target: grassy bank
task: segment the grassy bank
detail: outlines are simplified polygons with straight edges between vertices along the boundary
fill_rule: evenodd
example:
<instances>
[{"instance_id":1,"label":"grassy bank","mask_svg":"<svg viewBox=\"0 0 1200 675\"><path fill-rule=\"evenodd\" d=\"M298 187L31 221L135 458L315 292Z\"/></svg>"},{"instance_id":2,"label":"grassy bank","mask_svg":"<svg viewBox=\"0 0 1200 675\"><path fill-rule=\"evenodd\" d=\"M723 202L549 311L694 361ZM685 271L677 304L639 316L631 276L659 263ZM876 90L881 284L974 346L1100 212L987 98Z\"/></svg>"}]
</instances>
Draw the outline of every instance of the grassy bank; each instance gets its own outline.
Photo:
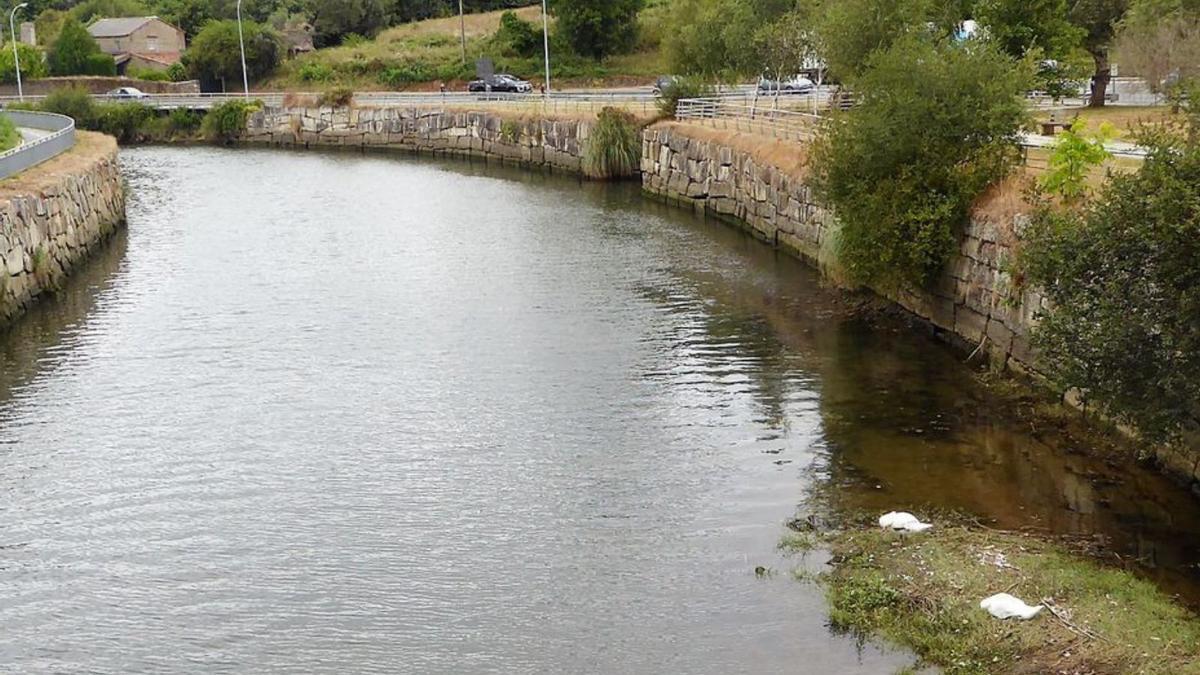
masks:
<instances>
[{"instance_id":1,"label":"grassy bank","mask_svg":"<svg viewBox=\"0 0 1200 675\"><path fill-rule=\"evenodd\" d=\"M1111 569L1055 543L1026 535L947 525L900 543L894 536L872 528L849 530L827 536L836 564L824 577L834 628L876 637L913 649L927 664L941 667L948 673L1133 673L1186 675L1200 672L1200 620L1148 583L1123 570ZM1027 622L997 621L979 607L980 599L1005 591L1034 604L1045 601L1054 608Z\"/></svg>"},{"instance_id":2,"label":"grassy bank","mask_svg":"<svg viewBox=\"0 0 1200 675\"><path fill-rule=\"evenodd\" d=\"M382 32L373 40L362 40L346 45L319 50L285 63L276 74L261 84L264 90L316 91L336 87L348 87L359 91L380 90L437 90L443 81L450 90L461 90L475 74L475 60L485 56L492 58L498 72L507 72L540 83L543 78L543 63L541 53L531 57L503 56L494 40L503 12L497 11L466 16L467 62L463 62L458 17L426 20L397 26ZM648 82L663 72L662 57L658 49L646 49L596 62L565 53L553 46L552 75L560 86L640 84ZM541 9L538 5L514 10L520 18L536 25L540 33Z\"/></svg>"}]
</instances>

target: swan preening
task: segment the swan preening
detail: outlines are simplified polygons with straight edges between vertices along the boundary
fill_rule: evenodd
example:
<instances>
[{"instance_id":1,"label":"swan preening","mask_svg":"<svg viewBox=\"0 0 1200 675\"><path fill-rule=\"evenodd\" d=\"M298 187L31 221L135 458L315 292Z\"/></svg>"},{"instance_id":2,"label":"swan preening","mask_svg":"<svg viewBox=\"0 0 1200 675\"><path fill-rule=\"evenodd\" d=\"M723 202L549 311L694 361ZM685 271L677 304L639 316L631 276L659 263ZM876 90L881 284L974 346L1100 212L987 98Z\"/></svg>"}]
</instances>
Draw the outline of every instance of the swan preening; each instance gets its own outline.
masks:
<instances>
[{"instance_id":1,"label":"swan preening","mask_svg":"<svg viewBox=\"0 0 1200 675\"><path fill-rule=\"evenodd\" d=\"M879 518L879 524L881 528L905 534L910 533L918 533L923 532L933 527L933 525L928 523L922 523L918 518L911 514L906 512L889 512Z\"/></svg>"},{"instance_id":2,"label":"swan preening","mask_svg":"<svg viewBox=\"0 0 1200 675\"><path fill-rule=\"evenodd\" d=\"M997 619L1004 619L1017 618L1023 620L1029 620L1038 615L1045 607L1044 605L1030 606L1019 599L1007 593L1001 593L988 597L980 602L980 607L988 612Z\"/></svg>"}]
</instances>

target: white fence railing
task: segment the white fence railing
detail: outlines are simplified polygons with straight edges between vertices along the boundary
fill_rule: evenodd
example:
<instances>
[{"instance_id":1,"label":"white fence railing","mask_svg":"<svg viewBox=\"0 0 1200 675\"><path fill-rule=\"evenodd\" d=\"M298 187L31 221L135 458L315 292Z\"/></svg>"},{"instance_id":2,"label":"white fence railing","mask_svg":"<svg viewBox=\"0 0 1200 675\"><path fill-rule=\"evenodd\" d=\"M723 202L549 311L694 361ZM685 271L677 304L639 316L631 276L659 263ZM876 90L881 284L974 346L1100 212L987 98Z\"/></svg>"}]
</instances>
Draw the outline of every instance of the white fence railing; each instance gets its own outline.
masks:
<instances>
[{"instance_id":1,"label":"white fence railing","mask_svg":"<svg viewBox=\"0 0 1200 675\"><path fill-rule=\"evenodd\" d=\"M2 113L17 126L50 132L45 135L17 146L0 154L0 179L8 178L58 155L74 146L75 142L75 123L72 118L56 114L25 111L6 111Z\"/></svg>"},{"instance_id":2,"label":"white fence railing","mask_svg":"<svg viewBox=\"0 0 1200 675\"><path fill-rule=\"evenodd\" d=\"M701 123L717 128L762 134L789 140L805 141L812 140L822 119L820 115L812 112L780 107L775 99L736 99L711 97L707 98L682 99L677 103L676 119Z\"/></svg>"}]
</instances>

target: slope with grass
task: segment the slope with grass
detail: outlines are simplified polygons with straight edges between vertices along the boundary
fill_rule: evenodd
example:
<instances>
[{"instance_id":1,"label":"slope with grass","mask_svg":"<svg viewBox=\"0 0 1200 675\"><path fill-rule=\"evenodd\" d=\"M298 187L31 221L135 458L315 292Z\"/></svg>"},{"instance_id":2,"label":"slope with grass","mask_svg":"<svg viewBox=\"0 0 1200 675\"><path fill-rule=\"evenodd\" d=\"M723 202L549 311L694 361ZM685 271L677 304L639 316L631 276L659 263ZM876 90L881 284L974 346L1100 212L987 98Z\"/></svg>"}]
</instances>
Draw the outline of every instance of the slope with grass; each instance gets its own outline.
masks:
<instances>
[{"instance_id":1,"label":"slope with grass","mask_svg":"<svg viewBox=\"0 0 1200 675\"><path fill-rule=\"evenodd\" d=\"M543 56L515 57L502 55L494 37L500 26L502 10L466 16L467 60L463 62L459 19L455 17L425 20L397 26L382 32L373 40L357 39L341 46L319 50L285 63L261 88L267 90L315 91L344 86L359 91L382 90L436 91L443 82L452 91L465 89L465 82L475 77L475 60L484 57L493 58L497 72L508 72L540 84L543 78ZM566 52L559 41L553 40L551 47L552 76L555 86L642 84L663 73L664 64L656 45L641 45L636 53L615 56L598 63ZM537 5L514 10L522 20L541 26L541 6Z\"/></svg>"}]
</instances>

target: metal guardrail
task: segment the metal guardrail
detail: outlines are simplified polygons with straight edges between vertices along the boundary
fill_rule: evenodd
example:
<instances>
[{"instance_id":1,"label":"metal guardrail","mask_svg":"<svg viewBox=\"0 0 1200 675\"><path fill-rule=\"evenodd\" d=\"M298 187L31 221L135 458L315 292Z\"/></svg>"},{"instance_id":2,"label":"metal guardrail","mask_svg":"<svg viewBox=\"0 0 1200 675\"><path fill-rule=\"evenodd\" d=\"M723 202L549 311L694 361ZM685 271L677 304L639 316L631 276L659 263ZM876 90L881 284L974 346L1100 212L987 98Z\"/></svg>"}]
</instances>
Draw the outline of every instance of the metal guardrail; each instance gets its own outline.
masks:
<instances>
[{"instance_id":1,"label":"metal guardrail","mask_svg":"<svg viewBox=\"0 0 1200 675\"><path fill-rule=\"evenodd\" d=\"M677 102L676 119L703 123L713 127L768 135L787 140L807 141L812 140L822 119L821 115L811 112L779 107L776 99L736 99L712 97L708 98L682 99Z\"/></svg>"},{"instance_id":2,"label":"metal guardrail","mask_svg":"<svg viewBox=\"0 0 1200 675\"><path fill-rule=\"evenodd\" d=\"M4 179L19 173L50 159L72 148L75 143L75 123L72 118L57 114L27 111L6 111L2 113L17 126L42 130L50 132L46 135L18 146L0 154L0 179Z\"/></svg>"}]
</instances>

